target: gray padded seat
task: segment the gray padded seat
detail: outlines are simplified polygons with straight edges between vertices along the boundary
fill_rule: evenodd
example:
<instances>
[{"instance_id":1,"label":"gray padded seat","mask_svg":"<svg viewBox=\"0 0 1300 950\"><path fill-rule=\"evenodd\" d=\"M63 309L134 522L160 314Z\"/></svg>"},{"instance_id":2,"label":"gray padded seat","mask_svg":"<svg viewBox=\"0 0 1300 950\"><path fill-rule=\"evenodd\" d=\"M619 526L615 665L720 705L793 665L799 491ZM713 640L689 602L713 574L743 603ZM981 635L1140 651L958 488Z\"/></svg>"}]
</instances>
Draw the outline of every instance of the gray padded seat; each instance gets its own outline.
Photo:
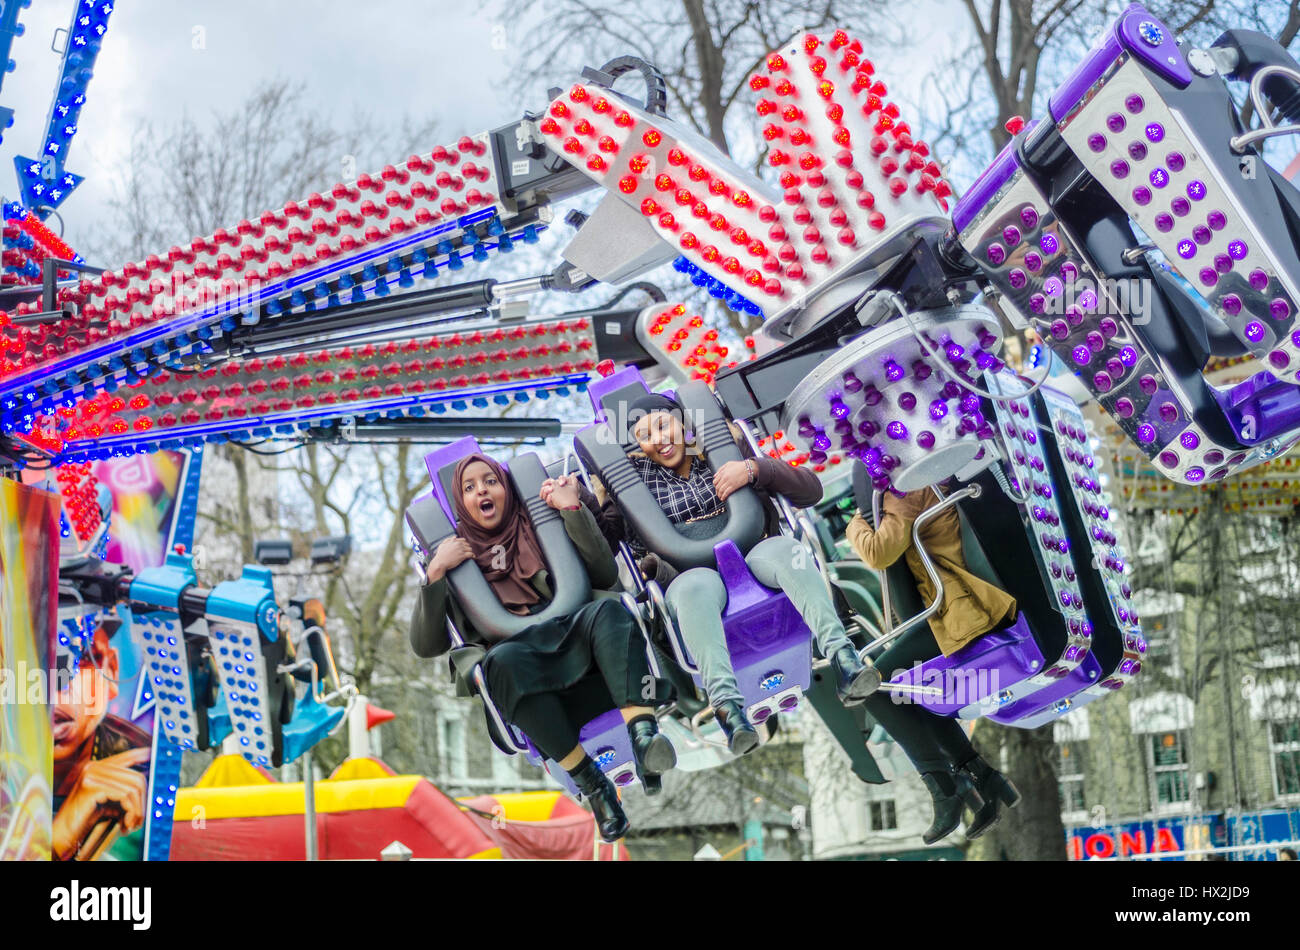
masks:
<instances>
[{"instance_id":1,"label":"gray padded seat","mask_svg":"<svg viewBox=\"0 0 1300 950\"><path fill-rule=\"evenodd\" d=\"M623 442L623 433L616 433L608 422L598 421L576 433L574 440L575 449L587 469L598 476L617 503L624 517L648 547L679 571L700 567L716 567L714 545L731 539L744 555L763 537L766 519L762 503L753 488L741 488L725 501L727 511L723 525L711 537L692 538L680 532L658 505L627 455L636 445ZM730 432L727 421L712 391L702 381L684 384L676 394L689 422L696 424L695 436L715 470L721 465L743 457ZM600 400L607 419L624 420L628 414L621 404L629 404L647 391L638 384L612 391Z\"/></svg>"},{"instance_id":2,"label":"gray padded seat","mask_svg":"<svg viewBox=\"0 0 1300 950\"><path fill-rule=\"evenodd\" d=\"M512 460L508 470L512 489L525 506L547 563L553 599L534 614L516 615L505 609L474 560L467 560L448 573L447 577L457 601L470 623L481 633L498 638L511 636L533 625L574 613L591 599L592 593L589 577L576 548L569 538L559 513L540 499L539 490L548 475L536 453L527 453ZM430 556L440 542L454 533L453 523L435 495L429 494L418 499L406 512L407 522L422 549ZM439 479L448 498L452 497L455 465L468 451L438 469Z\"/></svg>"}]
</instances>

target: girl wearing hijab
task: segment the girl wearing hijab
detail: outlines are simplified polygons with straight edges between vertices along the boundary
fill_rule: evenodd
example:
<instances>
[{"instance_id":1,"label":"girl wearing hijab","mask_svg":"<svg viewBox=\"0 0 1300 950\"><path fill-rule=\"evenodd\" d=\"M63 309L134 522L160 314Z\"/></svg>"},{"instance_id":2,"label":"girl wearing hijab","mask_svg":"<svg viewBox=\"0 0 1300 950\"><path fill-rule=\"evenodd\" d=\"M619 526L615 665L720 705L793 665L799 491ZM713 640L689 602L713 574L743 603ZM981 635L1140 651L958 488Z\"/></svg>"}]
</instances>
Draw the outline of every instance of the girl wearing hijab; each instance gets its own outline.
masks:
<instances>
[{"instance_id":1,"label":"girl wearing hijab","mask_svg":"<svg viewBox=\"0 0 1300 950\"><path fill-rule=\"evenodd\" d=\"M472 558L505 608L521 616L538 611L550 601L553 590L540 543L500 464L485 455L471 454L457 463L451 499L457 516L457 533L442 542L431 557L411 622L410 635L414 652L423 657L438 656L452 649L445 621L449 610L469 647L451 656L459 686L469 695L467 676L480 659L490 691L505 718L522 730L540 751L565 769L592 805L600 833L607 842L624 836L629 825L612 783L579 744L579 728L589 720L617 705L629 727L637 772L649 795L661 790L661 774L676 765L675 750L658 730L653 705L668 701L671 687L651 675L640 630L617 599L597 597L571 615L536 624L506 639L496 639L471 627L450 594L446 573ZM565 477L544 482L540 498L559 513L596 589L617 587L616 563L590 509L580 501L575 478Z\"/></svg>"},{"instance_id":2,"label":"girl wearing hijab","mask_svg":"<svg viewBox=\"0 0 1300 950\"><path fill-rule=\"evenodd\" d=\"M690 537L709 537L718 530L728 496L742 487L753 487L765 503L769 517L767 536L749 551L745 561L759 583L784 591L811 629L821 654L830 660L840 701L848 706L862 703L880 684L876 669L860 660L810 555L794 540L778 533L769 494L781 494L796 508L816 504L822 497L822 484L812 472L766 457L727 462L714 470L702 454L687 443L682 406L663 394L649 393L633 402L628 411L628 434L641 450L630 458L643 481L678 531ZM601 511L602 528L612 544L625 539L639 559L644 573L664 586L666 602L701 673L707 694L733 754L744 755L759 745L758 734L747 717L726 642L721 616L728 596L719 573L711 568L693 568L680 574L649 552L610 500Z\"/></svg>"}]
</instances>

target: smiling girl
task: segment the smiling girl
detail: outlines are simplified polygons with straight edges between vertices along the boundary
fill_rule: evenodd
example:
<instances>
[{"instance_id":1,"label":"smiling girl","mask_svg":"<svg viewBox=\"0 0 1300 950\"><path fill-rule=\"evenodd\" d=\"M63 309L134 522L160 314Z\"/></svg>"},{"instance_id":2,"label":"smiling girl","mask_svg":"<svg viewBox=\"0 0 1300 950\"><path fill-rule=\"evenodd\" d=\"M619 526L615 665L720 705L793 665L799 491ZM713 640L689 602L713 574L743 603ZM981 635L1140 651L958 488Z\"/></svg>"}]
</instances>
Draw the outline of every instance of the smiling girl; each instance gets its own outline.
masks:
<instances>
[{"instance_id":1,"label":"smiling girl","mask_svg":"<svg viewBox=\"0 0 1300 950\"><path fill-rule=\"evenodd\" d=\"M822 498L822 485L813 472L765 457L726 462L715 469L687 438L681 405L663 394L649 393L628 407L629 435L640 451L630 454L635 468L664 512L682 534L695 538L712 537L725 522L725 502L734 492L747 487L754 488L765 501L770 494L780 494L796 507L812 506ZM646 547L609 501L601 517L608 537L627 540L642 563L642 571L666 584L666 602L701 673L705 689L733 753L742 755L758 747L758 734L747 717L726 642L722 619L728 596L720 575L712 568L693 568L670 578L657 556L646 557ZM830 661L839 697L846 706L861 703L880 683L875 670L858 657L810 555L794 540L777 532L770 516L767 535L746 554L746 563L759 583L784 591L810 628L821 654Z\"/></svg>"}]
</instances>

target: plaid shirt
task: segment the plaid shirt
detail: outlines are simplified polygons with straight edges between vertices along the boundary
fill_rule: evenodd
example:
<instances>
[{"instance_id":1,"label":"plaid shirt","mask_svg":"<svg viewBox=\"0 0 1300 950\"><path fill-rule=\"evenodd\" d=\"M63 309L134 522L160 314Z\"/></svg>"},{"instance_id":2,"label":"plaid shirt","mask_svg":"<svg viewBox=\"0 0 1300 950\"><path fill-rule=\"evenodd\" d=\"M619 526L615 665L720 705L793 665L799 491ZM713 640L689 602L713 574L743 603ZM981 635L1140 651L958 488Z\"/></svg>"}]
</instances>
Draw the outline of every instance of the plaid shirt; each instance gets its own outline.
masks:
<instances>
[{"instance_id":1,"label":"plaid shirt","mask_svg":"<svg viewBox=\"0 0 1300 950\"><path fill-rule=\"evenodd\" d=\"M679 476L673 471L647 458L632 457L631 461L658 505L675 525L704 516L713 516L725 508L713 487L713 472L705 460L699 457L692 458L691 468L685 478ZM630 531L629 543L638 558L646 553L647 549L639 537Z\"/></svg>"}]
</instances>

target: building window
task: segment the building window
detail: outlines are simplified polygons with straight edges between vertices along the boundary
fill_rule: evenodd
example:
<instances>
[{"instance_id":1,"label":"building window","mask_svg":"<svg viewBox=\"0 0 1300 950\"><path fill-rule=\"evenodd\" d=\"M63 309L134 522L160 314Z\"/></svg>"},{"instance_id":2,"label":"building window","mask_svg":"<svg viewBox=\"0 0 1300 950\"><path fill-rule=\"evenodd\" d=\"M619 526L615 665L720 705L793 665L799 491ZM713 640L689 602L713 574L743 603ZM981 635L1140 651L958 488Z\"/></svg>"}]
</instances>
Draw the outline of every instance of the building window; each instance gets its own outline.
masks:
<instances>
[{"instance_id":1,"label":"building window","mask_svg":"<svg viewBox=\"0 0 1300 950\"><path fill-rule=\"evenodd\" d=\"M870 830L875 831L895 830L898 826L894 799L888 800L870 802Z\"/></svg>"},{"instance_id":2,"label":"building window","mask_svg":"<svg viewBox=\"0 0 1300 950\"><path fill-rule=\"evenodd\" d=\"M1274 721L1270 723L1270 753L1273 769L1275 794L1279 797L1300 795L1300 719L1282 721Z\"/></svg>"},{"instance_id":3,"label":"building window","mask_svg":"<svg viewBox=\"0 0 1300 950\"><path fill-rule=\"evenodd\" d=\"M444 715L440 722L441 755L442 775L444 781L453 781L468 778L468 766L465 730L463 721L450 715Z\"/></svg>"},{"instance_id":4,"label":"building window","mask_svg":"<svg viewBox=\"0 0 1300 950\"><path fill-rule=\"evenodd\" d=\"M1157 807L1174 805L1190 802L1189 771L1186 747L1186 733L1180 730L1153 733L1146 736L1147 744L1147 761L1152 787L1152 800Z\"/></svg>"},{"instance_id":5,"label":"building window","mask_svg":"<svg viewBox=\"0 0 1300 950\"><path fill-rule=\"evenodd\" d=\"M1084 780L1084 745L1078 741L1059 743L1058 777L1060 792L1060 809L1063 815L1073 815L1086 812L1086 800Z\"/></svg>"},{"instance_id":6,"label":"building window","mask_svg":"<svg viewBox=\"0 0 1300 950\"><path fill-rule=\"evenodd\" d=\"M1159 661L1174 669L1180 668L1179 643L1175 622L1176 614L1164 614L1156 616L1143 618L1143 634L1148 646L1146 654L1149 659Z\"/></svg>"}]
</instances>

